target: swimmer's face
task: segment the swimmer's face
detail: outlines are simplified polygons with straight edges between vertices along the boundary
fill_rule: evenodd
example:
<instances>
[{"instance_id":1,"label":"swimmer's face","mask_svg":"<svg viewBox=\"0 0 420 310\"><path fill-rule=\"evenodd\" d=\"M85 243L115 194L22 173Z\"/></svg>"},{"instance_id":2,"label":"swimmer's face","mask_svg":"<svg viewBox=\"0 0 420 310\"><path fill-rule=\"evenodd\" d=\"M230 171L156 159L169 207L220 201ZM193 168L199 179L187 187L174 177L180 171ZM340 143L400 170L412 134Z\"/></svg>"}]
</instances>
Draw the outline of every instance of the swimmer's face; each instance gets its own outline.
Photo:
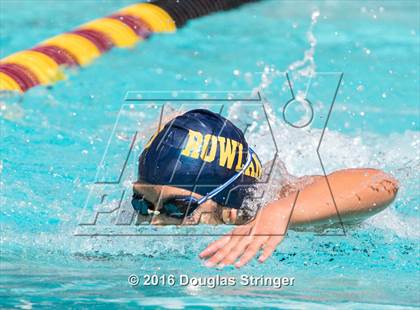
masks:
<instances>
[{"instance_id":1,"label":"swimmer's face","mask_svg":"<svg viewBox=\"0 0 420 310\"><path fill-rule=\"evenodd\" d=\"M171 217L164 214L145 216L139 215L137 220L150 222L155 225L170 225L181 224L185 225L206 224L211 224L215 225L224 223L228 224L232 224L236 223L237 215L237 210L223 207L211 200L208 200L199 206L190 216L186 218L180 224L180 219ZM155 209L159 211L164 203L174 197L185 196L192 196L196 198L201 198L202 196L184 189L170 186L156 185L141 183L135 183L133 189L136 192L143 196L145 200L146 200L154 205Z\"/></svg>"}]
</instances>

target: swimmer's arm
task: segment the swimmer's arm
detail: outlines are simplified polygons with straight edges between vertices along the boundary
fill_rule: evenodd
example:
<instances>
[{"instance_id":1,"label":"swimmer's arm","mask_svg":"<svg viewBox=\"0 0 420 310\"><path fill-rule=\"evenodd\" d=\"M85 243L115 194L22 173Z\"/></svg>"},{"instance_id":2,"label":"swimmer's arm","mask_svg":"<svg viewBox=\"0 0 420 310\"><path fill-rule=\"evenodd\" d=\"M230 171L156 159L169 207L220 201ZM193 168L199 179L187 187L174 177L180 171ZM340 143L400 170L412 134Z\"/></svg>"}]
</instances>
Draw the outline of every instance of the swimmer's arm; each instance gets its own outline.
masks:
<instances>
[{"instance_id":1,"label":"swimmer's arm","mask_svg":"<svg viewBox=\"0 0 420 310\"><path fill-rule=\"evenodd\" d=\"M332 222L338 222L337 210L331 197L328 185L324 177L315 177L312 182L299 191L272 202L258 212L256 218L247 224L237 227L228 235L212 243L199 256L208 259L207 266L235 264L236 268L243 266L255 256L259 250L263 249L262 255L258 258L260 262L265 261L273 252L277 246L283 239L289 226L300 226L310 224ZM329 175L328 179L338 211L343 222L355 221L378 212L383 209L393 201L398 189L398 182L391 176L375 169L349 169L335 172Z\"/></svg>"},{"instance_id":2,"label":"swimmer's arm","mask_svg":"<svg viewBox=\"0 0 420 310\"><path fill-rule=\"evenodd\" d=\"M393 201L398 190L398 181L391 176L381 171L374 169L346 169L337 171L327 176L327 180L324 176L312 176L312 181L302 189L299 192L296 205L293 211L290 222L291 226L298 226L307 224L328 223L340 222L340 217L343 222L356 222L373 215L381 211ZM296 192L291 196L296 197ZM328 183L332 191L329 190ZM331 191L333 195L331 198Z\"/></svg>"}]
</instances>

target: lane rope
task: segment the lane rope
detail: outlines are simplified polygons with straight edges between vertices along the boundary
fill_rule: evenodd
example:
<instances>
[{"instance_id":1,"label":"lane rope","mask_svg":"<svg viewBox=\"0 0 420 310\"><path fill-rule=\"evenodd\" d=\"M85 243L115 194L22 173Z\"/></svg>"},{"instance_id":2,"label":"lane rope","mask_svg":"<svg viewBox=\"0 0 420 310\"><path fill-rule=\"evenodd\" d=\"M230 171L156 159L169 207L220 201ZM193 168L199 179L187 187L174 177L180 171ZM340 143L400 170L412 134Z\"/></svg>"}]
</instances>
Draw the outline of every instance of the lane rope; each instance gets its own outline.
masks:
<instances>
[{"instance_id":1,"label":"lane rope","mask_svg":"<svg viewBox=\"0 0 420 310\"><path fill-rule=\"evenodd\" d=\"M63 67L86 66L113 47L126 48L132 47L138 42L148 38L153 33L172 33L182 26L189 20L215 12L234 8L248 2L259 1L257 0L157 0L149 3L140 3L128 6L109 16L97 19L82 25L74 30L53 37L42 42L33 48L15 53L0 60L0 91L13 91L22 93L37 85L50 85L66 78L63 72Z\"/></svg>"}]
</instances>

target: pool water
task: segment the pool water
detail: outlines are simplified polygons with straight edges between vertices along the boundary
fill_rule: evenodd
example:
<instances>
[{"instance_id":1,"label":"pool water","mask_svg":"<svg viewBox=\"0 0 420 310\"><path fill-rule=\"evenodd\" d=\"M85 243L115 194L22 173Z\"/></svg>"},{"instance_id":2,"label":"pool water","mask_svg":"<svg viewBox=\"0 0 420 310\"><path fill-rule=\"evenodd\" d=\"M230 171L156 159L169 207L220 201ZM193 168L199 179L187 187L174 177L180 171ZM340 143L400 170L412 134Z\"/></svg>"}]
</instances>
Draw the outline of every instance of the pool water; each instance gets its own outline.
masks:
<instances>
[{"instance_id":1,"label":"pool water","mask_svg":"<svg viewBox=\"0 0 420 310\"><path fill-rule=\"evenodd\" d=\"M1 279L0 300L3 308L82 307L95 306L101 308L123 307L180 308L191 306L206 308L229 307L312 309L331 307L372 309L415 308L420 305L419 284L419 165L420 161L419 54L419 4L414 1L262 1L231 11L202 18L191 22L175 34L157 35L129 50L113 50L85 69L68 72L69 78L49 88L34 88L23 96L3 94L0 101L1 125ZM203 234L228 232L232 227L160 228L140 227L145 234L165 233L173 236L76 236L79 220L98 175L114 179L119 168L112 167L113 161L120 163L130 142L129 136L120 135L124 125L143 134L130 159L131 174L124 175L125 187L135 178L135 155L139 153L158 110L149 104L125 101L128 92L187 90L202 95L261 92L281 158L291 174L300 175L321 173L315 151L341 72L344 73L320 152L327 172L346 167L375 167L391 173L401 182L398 197L390 208L355 227L347 227L345 235L291 231L271 259L262 265L255 261L240 270L228 267L221 270L205 268L197 255L214 237ZM131 1L74 1L71 6L63 1L7 1L1 3L1 57L32 46L38 42L92 19L112 13ZM295 277L295 285L283 288L234 286L213 288L188 286L131 287L126 280L130 274L186 275L197 277L253 275ZM310 72L314 76L308 95L314 105L316 117L310 128L299 130L287 125L282 118L282 107L290 97L284 71L289 73L297 94L307 88ZM250 121L251 126L248 137L263 160L270 160L274 150L260 102L253 114L240 105L226 105L225 113L237 123ZM302 110L294 109L291 116L298 119Z\"/></svg>"}]
</instances>

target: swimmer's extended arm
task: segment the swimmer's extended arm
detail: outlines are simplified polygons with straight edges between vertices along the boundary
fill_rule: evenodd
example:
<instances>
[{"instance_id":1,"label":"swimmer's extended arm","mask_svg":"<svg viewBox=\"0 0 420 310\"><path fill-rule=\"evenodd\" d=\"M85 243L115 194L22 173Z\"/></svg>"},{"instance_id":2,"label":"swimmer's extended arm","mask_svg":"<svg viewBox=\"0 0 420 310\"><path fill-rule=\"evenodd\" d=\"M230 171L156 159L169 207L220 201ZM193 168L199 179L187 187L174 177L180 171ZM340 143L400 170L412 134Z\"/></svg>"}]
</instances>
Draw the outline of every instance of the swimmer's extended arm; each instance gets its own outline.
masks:
<instances>
[{"instance_id":1,"label":"swimmer's extended arm","mask_svg":"<svg viewBox=\"0 0 420 310\"><path fill-rule=\"evenodd\" d=\"M273 252L277 246L283 239L289 226L299 226L320 223L339 223L339 215L343 222L352 222L361 220L382 210L393 201L398 189L398 183L393 177L378 170L370 169L349 169L335 172L329 175L327 183L324 177L314 177L313 181L298 192L293 193L269 204L258 212L256 218L249 223L238 227L232 231L229 235L225 236L209 245L200 255L201 258L208 258L207 266L235 264L236 267L241 267L248 262L263 248L262 254L259 258L260 263L265 261ZM332 200L328 184L329 183L335 201Z\"/></svg>"}]
</instances>

